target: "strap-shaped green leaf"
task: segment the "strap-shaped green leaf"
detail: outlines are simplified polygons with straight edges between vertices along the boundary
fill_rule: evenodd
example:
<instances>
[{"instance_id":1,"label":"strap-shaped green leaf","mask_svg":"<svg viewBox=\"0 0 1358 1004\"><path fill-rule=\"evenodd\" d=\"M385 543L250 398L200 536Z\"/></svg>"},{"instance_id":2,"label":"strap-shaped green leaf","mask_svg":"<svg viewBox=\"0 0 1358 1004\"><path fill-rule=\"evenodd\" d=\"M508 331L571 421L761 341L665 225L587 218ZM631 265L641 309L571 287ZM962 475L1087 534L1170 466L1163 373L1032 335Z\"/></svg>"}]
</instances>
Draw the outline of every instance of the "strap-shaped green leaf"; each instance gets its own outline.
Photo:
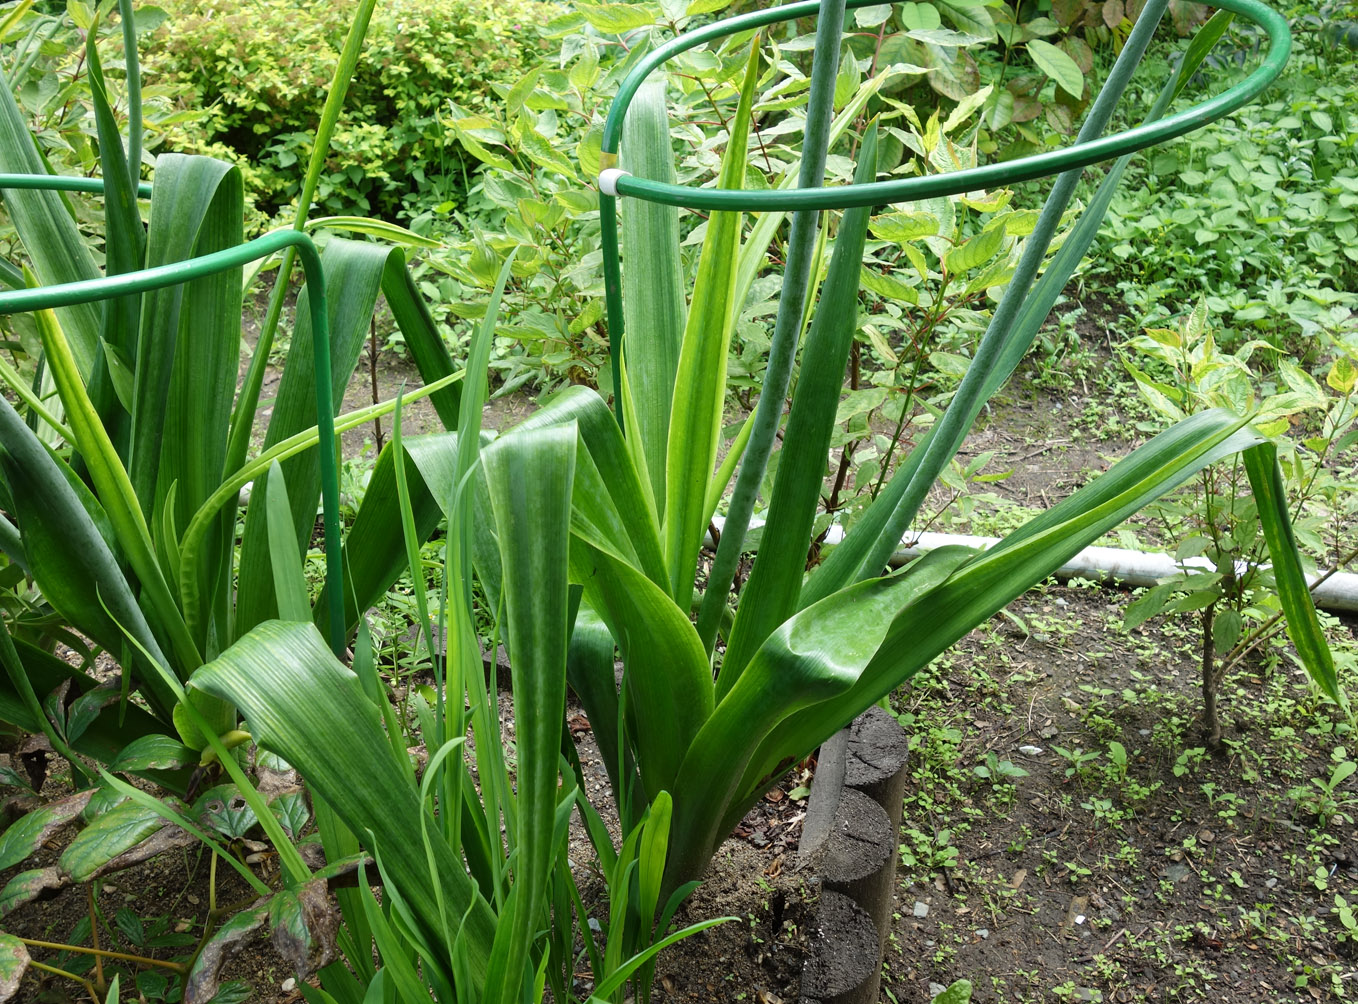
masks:
<instances>
[{"instance_id":1,"label":"strap-shaped green leaf","mask_svg":"<svg viewBox=\"0 0 1358 1004\"><path fill-rule=\"evenodd\" d=\"M723 825L733 803L741 797L741 775L765 736L790 715L811 705L818 711L824 703L849 691L879 650L897 613L909 603L939 584L972 552L957 548L936 550L901 575L859 583L795 615L775 630L762 645L688 748L674 788L675 811L667 890L700 876L711 854L729 828Z\"/></svg>"},{"instance_id":2,"label":"strap-shaped green leaf","mask_svg":"<svg viewBox=\"0 0 1358 1004\"><path fill-rule=\"evenodd\" d=\"M1287 495L1278 463L1276 446L1270 441L1244 451L1243 456L1262 530L1269 550L1274 578L1285 617L1287 631L1307 672L1327 696L1342 707L1348 704L1338 682L1331 653L1320 627L1301 562L1289 513Z\"/></svg>"},{"instance_id":3,"label":"strap-shaped green leaf","mask_svg":"<svg viewBox=\"0 0 1358 1004\"><path fill-rule=\"evenodd\" d=\"M705 532L704 509L708 485L714 469L724 406L728 352L734 320L735 272L740 239L741 213L715 211L709 218L684 334L670 422L667 453L664 530L665 557L670 579L670 596L686 604L691 596L698 553ZM736 114L731 122L729 143L724 156L719 187L740 188L745 175L750 113L759 62L758 45L752 47Z\"/></svg>"},{"instance_id":4,"label":"strap-shaped green leaf","mask_svg":"<svg viewBox=\"0 0 1358 1004\"><path fill-rule=\"evenodd\" d=\"M770 733L750 761L725 821L735 818L762 792L763 780L773 774L784 757L813 748L879 698L911 676L958 639L1061 566L1084 547L1209 464L1256 444L1261 440L1241 418L1220 410L1201 413L1157 436L1100 477L959 569L947 581L916 599L896 617L882 645L852 686L833 700L787 717Z\"/></svg>"},{"instance_id":5,"label":"strap-shaped green leaf","mask_svg":"<svg viewBox=\"0 0 1358 1004\"><path fill-rule=\"evenodd\" d=\"M625 391L632 399L633 421L628 425L629 441L640 449L655 498L663 501L665 489L665 462L671 406L686 318L682 265L679 252L679 217L677 208L637 199L623 199L621 206L624 265L623 282L626 338L624 343ZM674 184L676 175L663 76L644 84L635 95L624 123L621 150L623 166L633 175Z\"/></svg>"},{"instance_id":6,"label":"strap-shaped green leaf","mask_svg":"<svg viewBox=\"0 0 1358 1004\"><path fill-rule=\"evenodd\" d=\"M574 429L567 426L512 433L481 453L499 538L508 647L513 659L512 681L518 756L513 900L508 920L496 934L483 1000L490 1004L516 1004L544 904L557 847L554 837L562 727L564 721L569 620L568 559L570 511L577 439Z\"/></svg>"},{"instance_id":7,"label":"strap-shaped green leaf","mask_svg":"<svg viewBox=\"0 0 1358 1004\"><path fill-rule=\"evenodd\" d=\"M662 589L624 561L576 537L571 548L571 578L584 584L586 601L608 625L619 646L626 669L624 680L632 739L646 792L672 790L673 780L689 746L713 708L713 690L708 660L689 617Z\"/></svg>"},{"instance_id":8,"label":"strap-shaped green leaf","mask_svg":"<svg viewBox=\"0 0 1358 1004\"><path fill-rule=\"evenodd\" d=\"M281 618L292 621L307 621L312 618L304 574L304 564L293 532L290 509L285 481L278 463L274 462L270 468L266 490L267 528L274 587Z\"/></svg>"},{"instance_id":9,"label":"strap-shaped green leaf","mask_svg":"<svg viewBox=\"0 0 1358 1004\"><path fill-rule=\"evenodd\" d=\"M856 208L844 213L820 301L803 350L801 373L792 404L761 545L741 600L723 661L718 686L718 698L728 692L751 656L767 636L796 611L806 563L805 550L819 506L836 412L843 389L845 369L858 324L858 289L870 208ZM859 154L858 182L865 183L875 179L877 131L875 124L866 131Z\"/></svg>"},{"instance_id":10,"label":"strap-shaped green leaf","mask_svg":"<svg viewBox=\"0 0 1358 1004\"><path fill-rule=\"evenodd\" d=\"M592 543L627 557L635 556L635 566L658 585L668 588L657 522L650 498L611 412L594 390L575 386L564 391L516 428L529 429L575 422L588 463L581 457L577 470L577 516L587 521L596 534L588 537ZM586 480L597 472L597 482L591 486Z\"/></svg>"},{"instance_id":11,"label":"strap-shaped green leaf","mask_svg":"<svg viewBox=\"0 0 1358 1004\"><path fill-rule=\"evenodd\" d=\"M298 769L350 830L363 835L365 844L383 849L383 866L401 892L429 944L443 944L441 915L424 856L405 852L421 831L422 806L385 737L376 706L363 694L357 677L336 660L322 637L312 625L270 621L259 625L194 675L193 687L233 702L245 716L255 739ZM461 930L475 980L484 979L496 919L452 849L439 839L431 844L442 894L458 917L466 917ZM432 833L438 830L437 822L426 821Z\"/></svg>"},{"instance_id":12,"label":"strap-shaped green leaf","mask_svg":"<svg viewBox=\"0 0 1358 1004\"><path fill-rule=\"evenodd\" d=\"M331 337L332 395L337 408L358 361L391 250L380 245L333 238L323 252ZM266 449L315 424L314 353L310 315L305 287L299 296L296 329L284 368L264 444ZM241 547L236 628L238 635L263 620L278 615L267 551L263 504L254 502L267 478L256 481ZM300 548L311 540L320 489L320 463L315 451L308 451L281 464L288 484L294 529Z\"/></svg>"}]
</instances>

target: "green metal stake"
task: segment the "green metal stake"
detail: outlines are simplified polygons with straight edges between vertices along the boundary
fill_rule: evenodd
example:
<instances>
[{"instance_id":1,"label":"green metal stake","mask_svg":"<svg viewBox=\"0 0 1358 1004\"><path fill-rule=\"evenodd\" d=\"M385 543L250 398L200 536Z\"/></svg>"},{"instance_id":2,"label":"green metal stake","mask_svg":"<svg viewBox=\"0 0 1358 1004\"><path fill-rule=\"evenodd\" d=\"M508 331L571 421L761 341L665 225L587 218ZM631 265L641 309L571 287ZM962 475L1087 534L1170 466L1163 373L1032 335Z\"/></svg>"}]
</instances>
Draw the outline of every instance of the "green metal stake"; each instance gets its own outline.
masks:
<instances>
[{"instance_id":1,"label":"green metal stake","mask_svg":"<svg viewBox=\"0 0 1358 1004\"><path fill-rule=\"evenodd\" d=\"M312 320L322 496L331 650L340 657L345 646L338 474L334 424L327 300L323 269L317 247L308 235L295 229L272 232L242 245L189 260L125 274L46 287L0 292L0 314L9 314L88 303L176 285L241 266L292 247L302 260ZM0 190L15 188L103 193L103 180L34 175L0 175ZM149 195L151 186L142 183L138 194Z\"/></svg>"},{"instance_id":2,"label":"green metal stake","mask_svg":"<svg viewBox=\"0 0 1358 1004\"><path fill-rule=\"evenodd\" d=\"M832 209L882 205L984 189L1054 175L1115 158L1176 138L1221 118L1253 100L1281 73L1292 47L1286 19L1257 0L1221 0L1217 5L1262 26L1269 38L1269 49L1260 65L1249 76L1221 94L1177 114L1114 135L1007 162L985 165L957 172L847 186L777 190L689 188L635 177L614 171L626 109L648 74L680 53L728 35L818 14L821 0L802 1L733 17L680 36L645 56L622 82L605 122L601 144L601 172L610 174L606 185L601 185L600 204L607 321L615 386L620 386L621 348L624 337L616 196L627 196L693 209L757 212ZM876 0L847 0L848 10L871 5Z\"/></svg>"}]
</instances>

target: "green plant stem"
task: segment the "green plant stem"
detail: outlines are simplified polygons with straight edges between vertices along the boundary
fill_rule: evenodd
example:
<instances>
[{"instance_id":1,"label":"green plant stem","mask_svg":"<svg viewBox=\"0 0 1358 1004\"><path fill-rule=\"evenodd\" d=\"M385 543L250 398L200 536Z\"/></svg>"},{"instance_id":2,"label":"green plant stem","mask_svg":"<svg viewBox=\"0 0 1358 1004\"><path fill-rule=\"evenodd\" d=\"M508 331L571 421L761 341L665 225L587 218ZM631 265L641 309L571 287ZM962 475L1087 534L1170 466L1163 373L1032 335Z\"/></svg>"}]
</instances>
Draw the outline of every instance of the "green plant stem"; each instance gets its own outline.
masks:
<instances>
[{"instance_id":1,"label":"green plant stem","mask_svg":"<svg viewBox=\"0 0 1358 1004\"><path fill-rule=\"evenodd\" d=\"M30 959L27 965L31 968L46 972L69 979L82 985L92 1000L98 1001L99 994L95 984L77 975L53 966Z\"/></svg>"},{"instance_id":2,"label":"green plant stem","mask_svg":"<svg viewBox=\"0 0 1358 1004\"><path fill-rule=\"evenodd\" d=\"M268 358L272 348L296 257L294 249L290 247L283 253L264 323L232 417L224 472L231 473L244 464ZM362 0L351 24L322 112L306 173L299 196L293 229L299 231L304 229L330 144L361 50L376 0Z\"/></svg>"},{"instance_id":3,"label":"green plant stem","mask_svg":"<svg viewBox=\"0 0 1358 1004\"><path fill-rule=\"evenodd\" d=\"M816 243L819 211L799 210L792 216L780 302L762 390L698 618L698 633L709 656L713 653L718 627L739 562L758 490L765 474L782 414L796 354ZM799 180L803 189L823 185L845 7L845 0L823 0L819 13Z\"/></svg>"},{"instance_id":4,"label":"green plant stem","mask_svg":"<svg viewBox=\"0 0 1358 1004\"><path fill-rule=\"evenodd\" d=\"M185 964L92 947L86 947L19 937L20 941L29 946L96 956L100 958L116 959L150 967L159 967L182 973L188 968Z\"/></svg>"}]
</instances>

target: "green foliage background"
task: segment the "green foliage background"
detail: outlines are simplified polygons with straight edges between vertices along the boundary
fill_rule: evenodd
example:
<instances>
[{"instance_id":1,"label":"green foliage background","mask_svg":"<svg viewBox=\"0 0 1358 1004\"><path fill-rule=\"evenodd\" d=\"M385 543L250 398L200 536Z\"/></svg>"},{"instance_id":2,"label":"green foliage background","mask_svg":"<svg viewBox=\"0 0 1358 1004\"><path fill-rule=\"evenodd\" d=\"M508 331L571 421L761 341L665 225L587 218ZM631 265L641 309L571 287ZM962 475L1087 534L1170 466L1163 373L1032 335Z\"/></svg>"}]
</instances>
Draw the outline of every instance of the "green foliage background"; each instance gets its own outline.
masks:
<instances>
[{"instance_id":1,"label":"green foliage background","mask_svg":"<svg viewBox=\"0 0 1358 1004\"><path fill-rule=\"evenodd\" d=\"M479 109L498 102L497 89L508 86L541 56L526 28L549 17L559 8L542 0L392 0L378 6L318 192L319 214L359 211L394 219L402 208L443 200L464 187L464 156L447 129L450 104ZM146 76L191 85L200 104L212 112L203 140L224 142L253 165L254 195L267 214L284 207L296 194L315 126L315 116L334 71L335 61L356 5L355 0L315 3L292 0L262 0L246 5L216 0L166 0L169 22L146 43Z\"/></svg>"}]
</instances>

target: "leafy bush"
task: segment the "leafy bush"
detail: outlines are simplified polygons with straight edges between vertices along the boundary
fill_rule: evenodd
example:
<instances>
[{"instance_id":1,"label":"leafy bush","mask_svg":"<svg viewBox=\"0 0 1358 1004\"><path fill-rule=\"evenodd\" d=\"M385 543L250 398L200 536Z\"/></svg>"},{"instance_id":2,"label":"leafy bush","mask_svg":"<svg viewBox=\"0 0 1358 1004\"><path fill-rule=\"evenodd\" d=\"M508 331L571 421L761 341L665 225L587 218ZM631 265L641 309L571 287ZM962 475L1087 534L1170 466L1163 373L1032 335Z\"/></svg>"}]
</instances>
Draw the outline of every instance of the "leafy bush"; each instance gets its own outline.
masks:
<instances>
[{"instance_id":1,"label":"leafy bush","mask_svg":"<svg viewBox=\"0 0 1358 1004\"><path fill-rule=\"evenodd\" d=\"M540 0L392 0L374 14L364 52L350 90L345 124L336 131L315 201L327 213L372 213L388 218L460 194L464 182L463 155L447 138L447 102L478 109L498 102L495 85L509 83L537 58L537 50L524 44L523 26L544 20L554 5ZM171 21L154 35L146 56L148 78L161 76L191 84L214 117L206 139L223 141L258 168L257 196L267 211L276 211L298 195L299 162L308 160L317 112L335 68L336 55L356 9L354 0L321 4L282 0L267 0L244 7L218 0L172 0L164 5Z\"/></svg>"},{"instance_id":2,"label":"leafy bush","mask_svg":"<svg viewBox=\"0 0 1358 1004\"><path fill-rule=\"evenodd\" d=\"M1165 146L1149 157L1141 183L1129 185L1115 199L1105 229L1109 244L1096 268L1114 281L1129 304L1150 316L1161 303L1172 311L1186 308L1205 294L1208 310L1225 325L1224 338L1265 337L1281 347L1287 339L1340 329L1358 306L1358 124L1351 111L1358 99L1353 60L1341 51L1322 60L1318 33L1299 34L1299 53L1271 92L1272 100ZM1235 34L1237 52L1246 53L1253 39Z\"/></svg>"}]
</instances>

